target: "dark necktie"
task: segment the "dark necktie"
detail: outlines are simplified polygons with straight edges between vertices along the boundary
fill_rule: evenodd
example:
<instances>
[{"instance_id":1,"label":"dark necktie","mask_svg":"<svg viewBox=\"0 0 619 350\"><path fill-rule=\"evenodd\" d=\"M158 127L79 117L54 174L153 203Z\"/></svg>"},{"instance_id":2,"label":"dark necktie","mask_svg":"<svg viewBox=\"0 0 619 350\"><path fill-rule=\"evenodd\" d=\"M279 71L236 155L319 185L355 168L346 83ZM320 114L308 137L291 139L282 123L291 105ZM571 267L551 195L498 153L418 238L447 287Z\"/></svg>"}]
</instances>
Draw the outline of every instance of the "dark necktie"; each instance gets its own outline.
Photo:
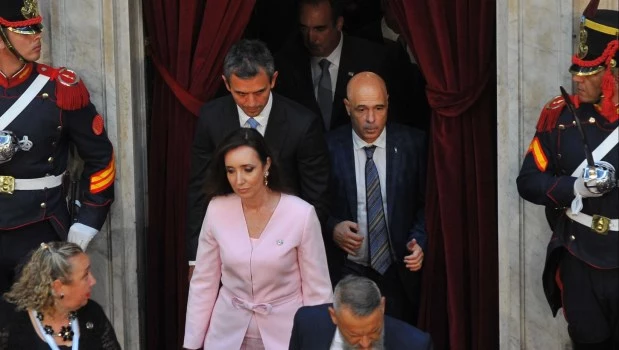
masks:
<instances>
[{"instance_id":1,"label":"dark necktie","mask_svg":"<svg viewBox=\"0 0 619 350\"><path fill-rule=\"evenodd\" d=\"M260 124L259 122L254 119L255 118L250 117L247 121L247 122L250 126L253 129L257 129L257 128Z\"/></svg>"},{"instance_id":2,"label":"dark necktie","mask_svg":"<svg viewBox=\"0 0 619 350\"><path fill-rule=\"evenodd\" d=\"M332 91L331 76L329 70L330 63L327 59L323 59L318 63L321 68L321 74L318 86L317 93L317 101L322 114L325 127L326 131L330 129L331 118L332 108Z\"/></svg>"},{"instance_id":3,"label":"dark necktie","mask_svg":"<svg viewBox=\"0 0 619 350\"><path fill-rule=\"evenodd\" d=\"M372 145L364 148L367 158L365 167L367 218L370 258L371 267L379 273L384 274L392 262L389 249L388 234L381 192L380 181L377 168L372 158L376 147Z\"/></svg>"}]
</instances>

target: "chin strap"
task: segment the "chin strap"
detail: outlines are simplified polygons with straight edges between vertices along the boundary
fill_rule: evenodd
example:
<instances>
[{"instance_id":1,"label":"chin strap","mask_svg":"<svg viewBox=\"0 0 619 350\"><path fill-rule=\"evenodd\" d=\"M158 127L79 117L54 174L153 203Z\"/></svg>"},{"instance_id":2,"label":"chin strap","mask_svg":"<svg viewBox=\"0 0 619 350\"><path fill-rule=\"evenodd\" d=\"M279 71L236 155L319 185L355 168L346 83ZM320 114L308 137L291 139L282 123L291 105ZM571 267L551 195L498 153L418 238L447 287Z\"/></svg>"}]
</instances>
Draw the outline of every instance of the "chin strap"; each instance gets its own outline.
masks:
<instances>
[{"instance_id":1,"label":"chin strap","mask_svg":"<svg viewBox=\"0 0 619 350\"><path fill-rule=\"evenodd\" d=\"M17 51L9 40L6 34L5 27L0 26L0 36L7 47L11 53L12 53L23 63L28 63L28 61Z\"/></svg>"}]
</instances>

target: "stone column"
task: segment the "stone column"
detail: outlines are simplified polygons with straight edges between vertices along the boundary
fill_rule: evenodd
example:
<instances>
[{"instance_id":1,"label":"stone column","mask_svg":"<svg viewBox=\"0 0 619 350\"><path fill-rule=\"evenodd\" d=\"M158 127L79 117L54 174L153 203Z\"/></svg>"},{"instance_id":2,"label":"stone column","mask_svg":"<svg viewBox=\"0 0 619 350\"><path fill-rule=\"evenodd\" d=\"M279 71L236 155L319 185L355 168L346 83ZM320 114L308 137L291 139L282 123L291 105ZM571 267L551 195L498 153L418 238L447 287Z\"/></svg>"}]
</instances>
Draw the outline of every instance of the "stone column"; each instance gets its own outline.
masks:
<instances>
[{"instance_id":1,"label":"stone column","mask_svg":"<svg viewBox=\"0 0 619 350\"><path fill-rule=\"evenodd\" d=\"M93 291L93 298L101 304L112 322L123 349L140 349L140 302L138 286L142 284L144 277L138 274L141 262L146 210L146 138L144 56L144 44L141 2L128 0L56 0L51 1L40 1L41 12L44 17L45 30L43 55L41 61L56 66L64 66L77 72L89 89L92 101L105 120L108 135L114 146L116 162L115 200L105 225L89 246L87 252L91 257L94 274L98 282Z\"/></svg>"},{"instance_id":2,"label":"stone column","mask_svg":"<svg viewBox=\"0 0 619 350\"><path fill-rule=\"evenodd\" d=\"M562 0L509 0L497 2L497 58L498 94L497 98L498 118L497 137L498 159L499 274L500 349L570 349L571 345L566 330L567 325L561 311L554 319L543 293L541 280L547 244L551 234L542 207L523 201L517 193L516 180L523 157L533 136L540 111L547 101L560 94L559 89L560 84L570 92L572 85L568 71L575 42L579 17L589 0L576 0L569 2ZM599 8L617 8L617 0L601 0Z\"/></svg>"}]
</instances>

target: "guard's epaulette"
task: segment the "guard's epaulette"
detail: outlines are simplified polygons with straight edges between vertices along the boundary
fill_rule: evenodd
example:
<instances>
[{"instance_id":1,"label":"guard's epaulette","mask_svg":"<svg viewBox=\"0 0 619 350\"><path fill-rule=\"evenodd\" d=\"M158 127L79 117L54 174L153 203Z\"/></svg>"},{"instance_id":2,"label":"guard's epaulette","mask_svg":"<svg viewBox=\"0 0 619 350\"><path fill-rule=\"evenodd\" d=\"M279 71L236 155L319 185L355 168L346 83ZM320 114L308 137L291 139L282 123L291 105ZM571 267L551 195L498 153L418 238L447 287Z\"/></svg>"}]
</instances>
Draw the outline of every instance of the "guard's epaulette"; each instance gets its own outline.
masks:
<instances>
[{"instance_id":1,"label":"guard's epaulette","mask_svg":"<svg viewBox=\"0 0 619 350\"><path fill-rule=\"evenodd\" d=\"M89 93L84 83L75 72L64 67L56 68L42 64L38 64L37 69L39 73L50 77L50 80L55 81L56 91L56 103L58 107L64 110L77 110L85 107L89 104L90 98Z\"/></svg>"},{"instance_id":2,"label":"guard's epaulette","mask_svg":"<svg viewBox=\"0 0 619 350\"><path fill-rule=\"evenodd\" d=\"M547 103L542 110L536 127L537 132L550 132L554 128L563 109L566 105L565 99L561 96L556 96Z\"/></svg>"}]
</instances>

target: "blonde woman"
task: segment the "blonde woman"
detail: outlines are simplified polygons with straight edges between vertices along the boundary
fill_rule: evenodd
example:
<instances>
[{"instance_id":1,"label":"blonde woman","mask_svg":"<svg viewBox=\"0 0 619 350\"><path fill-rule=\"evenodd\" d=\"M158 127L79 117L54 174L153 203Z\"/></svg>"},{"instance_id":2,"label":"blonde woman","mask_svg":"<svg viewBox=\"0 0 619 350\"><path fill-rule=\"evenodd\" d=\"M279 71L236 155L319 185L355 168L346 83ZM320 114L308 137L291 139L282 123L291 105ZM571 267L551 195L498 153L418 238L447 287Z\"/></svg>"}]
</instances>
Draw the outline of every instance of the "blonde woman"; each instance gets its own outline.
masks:
<instances>
[{"instance_id":1,"label":"blonde woman","mask_svg":"<svg viewBox=\"0 0 619 350\"><path fill-rule=\"evenodd\" d=\"M77 244L66 242L42 243L24 267L19 279L3 297L10 304L3 304L0 313L0 350L15 349L90 349L114 350L121 349L111 324L100 306L90 299L92 286L97 282L92 274L89 258Z\"/></svg>"}]
</instances>

